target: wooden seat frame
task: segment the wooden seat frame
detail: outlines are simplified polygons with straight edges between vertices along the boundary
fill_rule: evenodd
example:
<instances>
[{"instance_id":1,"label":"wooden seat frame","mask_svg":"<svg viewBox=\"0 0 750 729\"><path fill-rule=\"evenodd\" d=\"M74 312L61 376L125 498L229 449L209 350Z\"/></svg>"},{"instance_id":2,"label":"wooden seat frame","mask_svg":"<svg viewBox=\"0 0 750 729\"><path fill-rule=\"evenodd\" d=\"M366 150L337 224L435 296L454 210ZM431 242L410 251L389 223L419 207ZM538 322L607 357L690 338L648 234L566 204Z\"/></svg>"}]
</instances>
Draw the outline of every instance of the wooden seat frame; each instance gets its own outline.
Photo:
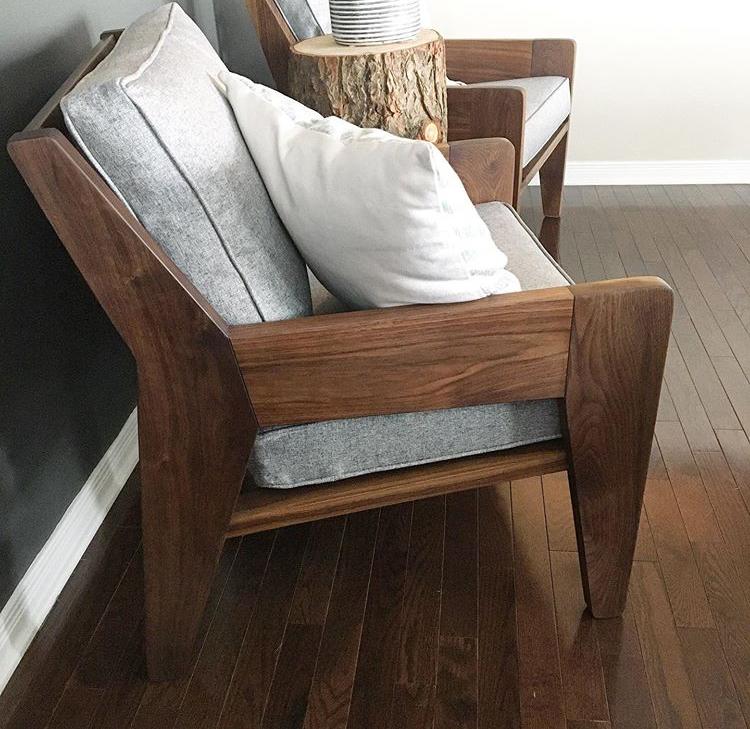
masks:
<instances>
[{"instance_id":1,"label":"wooden seat frame","mask_svg":"<svg viewBox=\"0 0 750 729\"><path fill-rule=\"evenodd\" d=\"M499 137L508 139L515 147L512 204L517 209L521 192L539 172L544 216L550 218L560 218L570 117L566 119L534 157L524 165L523 160L526 114L526 93L521 87L477 88L456 86L448 88L448 141ZM488 40L445 39L447 76L469 84L541 76L561 76L569 79L572 92L576 47L575 41L568 39ZM293 46L299 41L274 0L245 0L274 80L279 90L288 94L288 65Z\"/></svg>"},{"instance_id":2,"label":"wooden seat frame","mask_svg":"<svg viewBox=\"0 0 750 729\"><path fill-rule=\"evenodd\" d=\"M147 669L152 680L177 677L186 670L225 538L565 469L570 480L585 596L594 617L617 616L623 610L637 533L671 319L672 292L657 278L635 278L494 296L464 304L401 307L230 327L186 278L66 136L58 100L112 49L116 36L109 32L24 131L9 141L9 152L75 263L135 357L138 376L138 409L146 602ZM286 490L242 489L249 456L258 427L534 399L559 397L566 433L559 441L350 479L326 485ZM514 151L506 140L473 140L450 145L449 155L475 202L510 199Z\"/></svg>"}]
</instances>

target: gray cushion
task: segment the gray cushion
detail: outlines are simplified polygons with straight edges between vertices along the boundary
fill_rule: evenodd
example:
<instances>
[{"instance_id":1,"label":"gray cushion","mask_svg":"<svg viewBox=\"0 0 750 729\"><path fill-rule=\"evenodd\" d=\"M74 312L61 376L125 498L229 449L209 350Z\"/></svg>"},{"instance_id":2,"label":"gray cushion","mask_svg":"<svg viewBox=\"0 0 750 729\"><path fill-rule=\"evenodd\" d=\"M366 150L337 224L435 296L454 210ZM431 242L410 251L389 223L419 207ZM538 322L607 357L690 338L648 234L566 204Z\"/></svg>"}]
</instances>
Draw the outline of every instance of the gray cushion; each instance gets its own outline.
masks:
<instances>
[{"instance_id":1,"label":"gray cushion","mask_svg":"<svg viewBox=\"0 0 750 729\"><path fill-rule=\"evenodd\" d=\"M468 84L472 87L520 87L526 91L526 115L524 135L523 165L528 164L536 155L570 114L571 108L571 97L569 80L565 77L553 76L541 76L530 78L524 78Z\"/></svg>"},{"instance_id":2,"label":"gray cushion","mask_svg":"<svg viewBox=\"0 0 750 729\"><path fill-rule=\"evenodd\" d=\"M145 15L127 29L110 55L63 100L62 107L69 130L95 165L165 251L227 321L234 324L299 317L311 313L310 293L304 264L276 214L228 104L211 80L224 66L204 36L178 5L171 3Z\"/></svg>"},{"instance_id":3,"label":"gray cushion","mask_svg":"<svg viewBox=\"0 0 750 729\"><path fill-rule=\"evenodd\" d=\"M256 485L263 487L286 488L331 481L352 476L510 448L560 437L562 431L558 403L555 399L490 405L424 412L331 421L313 424L265 429L258 433L252 453L249 468ZM567 285L571 282L509 206L495 202L477 206L477 210L490 229L496 242L509 257L508 268L518 276L524 290ZM330 305L321 286L316 284L316 301Z\"/></svg>"},{"instance_id":4,"label":"gray cushion","mask_svg":"<svg viewBox=\"0 0 750 729\"><path fill-rule=\"evenodd\" d=\"M549 254L511 206L501 202L490 202L475 206L477 211L489 229L496 244L508 257L508 269L516 275L520 282L523 290L529 290L570 285L573 281Z\"/></svg>"}]
</instances>

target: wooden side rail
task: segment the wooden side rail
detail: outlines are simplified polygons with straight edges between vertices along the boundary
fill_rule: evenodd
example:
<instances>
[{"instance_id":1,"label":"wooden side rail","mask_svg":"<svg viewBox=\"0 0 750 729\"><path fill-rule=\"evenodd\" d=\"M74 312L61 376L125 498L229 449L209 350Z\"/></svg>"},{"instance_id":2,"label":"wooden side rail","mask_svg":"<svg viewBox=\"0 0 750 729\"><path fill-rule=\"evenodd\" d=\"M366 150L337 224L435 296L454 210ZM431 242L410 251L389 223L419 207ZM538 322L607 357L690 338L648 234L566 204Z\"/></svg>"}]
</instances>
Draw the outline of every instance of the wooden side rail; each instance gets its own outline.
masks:
<instances>
[{"instance_id":1,"label":"wooden side rail","mask_svg":"<svg viewBox=\"0 0 750 729\"><path fill-rule=\"evenodd\" d=\"M391 471L380 472L336 482L292 489L265 489L251 488L241 494L227 531L228 537L267 530L299 523L465 490L490 486L499 482L566 470L568 463L564 444L559 440L509 450Z\"/></svg>"},{"instance_id":2,"label":"wooden side rail","mask_svg":"<svg viewBox=\"0 0 750 729\"><path fill-rule=\"evenodd\" d=\"M463 304L401 307L339 314L231 328L230 337L260 425L289 424L519 400L563 397L573 302L571 292L565 287L495 296Z\"/></svg>"},{"instance_id":3,"label":"wooden side rail","mask_svg":"<svg viewBox=\"0 0 750 729\"><path fill-rule=\"evenodd\" d=\"M536 39L530 40L510 39L446 39L446 60L448 76L453 79L471 83L549 75L565 76L572 80L574 68L576 44L572 39Z\"/></svg>"}]
</instances>

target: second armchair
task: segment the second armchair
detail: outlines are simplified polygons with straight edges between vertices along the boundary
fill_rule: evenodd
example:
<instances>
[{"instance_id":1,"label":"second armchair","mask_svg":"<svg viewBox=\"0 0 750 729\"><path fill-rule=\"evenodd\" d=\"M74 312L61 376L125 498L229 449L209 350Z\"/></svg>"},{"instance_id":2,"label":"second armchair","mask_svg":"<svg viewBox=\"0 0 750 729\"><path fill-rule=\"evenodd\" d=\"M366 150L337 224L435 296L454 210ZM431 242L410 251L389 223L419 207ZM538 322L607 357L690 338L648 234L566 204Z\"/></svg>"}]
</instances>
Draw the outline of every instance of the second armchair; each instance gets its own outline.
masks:
<instances>
[{"instance_id":1,"label":"second armchair","mask_svg":"<svg viewBox=\"0 0 750 729\"><path fill-rule=\"evenodd\" d=\"M560 217L570 115L575 55L575 41L564 39L508 40L449 40L445 41L448 78L460 83L451 84L448 90L448 141L505 136L515 147L513 204L517 207L521 191L538 172L540 177L544 216L552 218ZM300 40L330 32L326 0L246 0L274 79L280 90L287 92L287 68L291 47Z\"/></svg>"}]
</instances>

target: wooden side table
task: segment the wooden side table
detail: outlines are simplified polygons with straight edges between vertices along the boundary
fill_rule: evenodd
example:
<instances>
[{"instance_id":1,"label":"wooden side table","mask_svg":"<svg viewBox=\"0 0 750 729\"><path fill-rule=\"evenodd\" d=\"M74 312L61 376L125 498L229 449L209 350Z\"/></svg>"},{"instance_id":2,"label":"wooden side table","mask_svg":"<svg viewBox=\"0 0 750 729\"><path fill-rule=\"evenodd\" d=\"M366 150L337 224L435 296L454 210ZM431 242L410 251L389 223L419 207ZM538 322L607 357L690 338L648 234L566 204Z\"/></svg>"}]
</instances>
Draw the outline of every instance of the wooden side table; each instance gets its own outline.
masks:
<instances>
[{"instance_id":1,"label":"wooden side table","mask_svg":"<svg viewBox=\"0 0 750 729\"><path fill-rule=\"evenodd\" d=\"M400 136L442 143L447 141L447 103L445 50L443 38L433 30L422 30L414 40L395 44L351 47L337 44L331 35L319 36L302 41L293 46L289 66L289 89L292 97L325 116L334 115L363 127L380 128Z\"/></svg>"}]
</instances>

